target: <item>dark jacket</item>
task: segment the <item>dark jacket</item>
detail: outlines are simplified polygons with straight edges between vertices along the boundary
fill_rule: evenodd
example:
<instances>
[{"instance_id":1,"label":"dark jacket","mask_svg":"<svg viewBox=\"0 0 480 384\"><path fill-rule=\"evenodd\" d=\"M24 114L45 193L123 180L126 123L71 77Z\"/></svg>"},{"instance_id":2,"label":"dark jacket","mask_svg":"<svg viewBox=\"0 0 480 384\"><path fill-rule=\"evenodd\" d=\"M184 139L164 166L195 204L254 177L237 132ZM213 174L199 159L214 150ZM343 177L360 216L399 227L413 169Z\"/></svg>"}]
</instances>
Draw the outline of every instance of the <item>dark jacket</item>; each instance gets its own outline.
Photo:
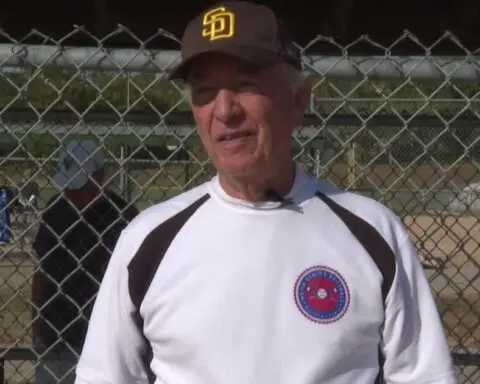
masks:
<instances>
[{"instance_id":1,"label":"dark jacket","mask_svg":"<svg viewBox=\"0 0 480 384\"><path fill-rule=\"evenodd\" d=\"M33 293L33 302L38 316L34 325L34 337L49 348L52 344L62 348L64 342L75 348L82 347L95 297L112 252L121 232L132 219L137 215L138 211L113 192L105 192L105 196L100 197L80 215L69 201L63 197L52 199L42 217L42 221L33 245L39 260L40 269L34 274Z\"/></svg>"}]
</instances>

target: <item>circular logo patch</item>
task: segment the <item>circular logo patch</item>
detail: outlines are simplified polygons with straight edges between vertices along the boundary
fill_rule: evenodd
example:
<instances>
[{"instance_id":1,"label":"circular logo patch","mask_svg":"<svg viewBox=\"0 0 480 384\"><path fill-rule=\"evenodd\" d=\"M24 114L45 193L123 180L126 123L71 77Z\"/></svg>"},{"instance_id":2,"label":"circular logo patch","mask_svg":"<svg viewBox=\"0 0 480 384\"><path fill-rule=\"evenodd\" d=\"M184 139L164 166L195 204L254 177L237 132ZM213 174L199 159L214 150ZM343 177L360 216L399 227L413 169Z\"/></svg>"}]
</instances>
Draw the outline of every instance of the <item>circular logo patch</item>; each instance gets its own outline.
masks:
<instances>
[{"instance_id":1,"label":"circular logo patch","mask_svg":"<svg viewBox=\"0 0 480 384\"><path fill-rule=\"evenodd\" d=\"M295 299L297 306L305 317L314 322L327 324L337 321L346 313L350 303L350 295L347 284L341 275L331 268L320 266L315 266L304 271L297 280L295 286Z\"/></svg>"}]
</instances>

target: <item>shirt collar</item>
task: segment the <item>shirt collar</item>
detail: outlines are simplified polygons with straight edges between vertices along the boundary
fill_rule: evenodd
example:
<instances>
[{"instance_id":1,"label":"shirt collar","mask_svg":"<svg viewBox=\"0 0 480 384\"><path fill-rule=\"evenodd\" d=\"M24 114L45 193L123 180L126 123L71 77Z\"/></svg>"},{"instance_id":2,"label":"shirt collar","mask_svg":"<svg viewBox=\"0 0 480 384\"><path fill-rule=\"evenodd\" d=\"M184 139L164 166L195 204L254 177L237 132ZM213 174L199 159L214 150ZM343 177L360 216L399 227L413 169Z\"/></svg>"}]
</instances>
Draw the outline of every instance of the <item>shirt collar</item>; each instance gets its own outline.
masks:
<instances>
[{"instance_id":1,"label":"shirt collar","mask_svg":"<svg viewBox=\"0 0 480 384\"><path fill-rule=\"evenodd\" d=\"M251 202L241 199L233 197L226 192L222 187L219 181L218 174L211 180L211 193L222 201L230 205L258 210L268 210L277 209L285 205L285 203L273 201ZM289 192L283 198L294 205L298 205L308 198L310 198L315 192L314 188L310 187L312 178L295 163L295 176L293 184Z\"/></svg>"}]
</instances>

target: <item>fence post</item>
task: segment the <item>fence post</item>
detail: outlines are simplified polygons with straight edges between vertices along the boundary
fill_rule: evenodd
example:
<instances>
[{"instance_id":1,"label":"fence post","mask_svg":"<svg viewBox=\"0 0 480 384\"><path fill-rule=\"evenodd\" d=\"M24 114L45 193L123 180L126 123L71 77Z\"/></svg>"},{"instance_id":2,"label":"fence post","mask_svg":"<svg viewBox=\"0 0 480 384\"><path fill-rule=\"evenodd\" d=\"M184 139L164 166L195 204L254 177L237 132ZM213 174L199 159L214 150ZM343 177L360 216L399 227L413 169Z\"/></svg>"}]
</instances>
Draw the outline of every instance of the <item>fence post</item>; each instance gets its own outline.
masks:
<instances>
[{"instance_id":1,"label":"fence post","mask_svg":"<svg viewBox=\"0 0 480 384\"><path fill-rule=\"evenodd\" d=\"M356 143L352 142L347 149L346 155L347 165L347 179L348 187L352 189L356 189L356 158L355 160L356 152Z\"/></svg>"},{"instance_id":2,"label":"fence post","mask_svg":"<svg viewBox=\"0 0 480 384\"><path fill-rule=\"evenodd\" d=\"M120 176L119 174L120 179L119 183L121 192L124 199L128 199L127 192L125 176L124 152L124 148L123 143L120 147Z\"/></svg>"}]
</instances>

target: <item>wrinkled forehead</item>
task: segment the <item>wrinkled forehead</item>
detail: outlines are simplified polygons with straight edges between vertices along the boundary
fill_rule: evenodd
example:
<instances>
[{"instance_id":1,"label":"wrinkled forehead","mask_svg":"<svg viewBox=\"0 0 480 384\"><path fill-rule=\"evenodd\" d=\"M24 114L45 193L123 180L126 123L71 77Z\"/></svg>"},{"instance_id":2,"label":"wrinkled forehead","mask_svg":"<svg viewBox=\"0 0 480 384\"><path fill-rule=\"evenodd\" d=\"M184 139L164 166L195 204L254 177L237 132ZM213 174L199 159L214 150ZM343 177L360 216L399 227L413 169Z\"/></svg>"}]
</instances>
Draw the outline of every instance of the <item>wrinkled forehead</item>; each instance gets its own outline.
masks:
<instances>
[{"instance_id":1,"label":"wrinkled forehead","mask_svg":"<svg viewBox=\"0 0 480 384\"><path fill-rule=\"evenodd\" d=\"M189 65L186 78L187 83L194 84L211 79L215 79L228 78L233 79L237 77L250 76L261 76L263 71L265 68L255 63L227 54L214 52L216 53L206 53L193 60L193 62Z\"/></svg>"}]
</instances>

